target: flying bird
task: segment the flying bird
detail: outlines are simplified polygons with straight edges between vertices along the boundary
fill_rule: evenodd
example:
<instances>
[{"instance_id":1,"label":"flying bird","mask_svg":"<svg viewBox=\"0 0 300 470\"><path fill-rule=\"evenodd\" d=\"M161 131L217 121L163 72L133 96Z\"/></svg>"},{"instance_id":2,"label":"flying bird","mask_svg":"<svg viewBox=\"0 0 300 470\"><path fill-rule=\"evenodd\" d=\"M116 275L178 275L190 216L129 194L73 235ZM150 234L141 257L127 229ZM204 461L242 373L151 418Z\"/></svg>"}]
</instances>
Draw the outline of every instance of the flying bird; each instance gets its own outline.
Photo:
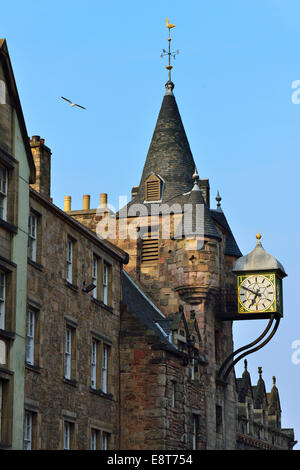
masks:
<instances>
[{"instance_id":1,"label":"flying bird","mask_svg":"<svg viewBox=\"0 0 300 470\"><path fill-rule=\"evenodd\" d=\"M68 99L64 97L60 97L70 103L71 107L77 106L78 107L83 108L81 109L86 109L86 108L78 104L74 103Z\"/></svg>"},{"instance_id":2,"label":"flying bird","mask_svg":"<svg viewBox=\"0 0 300 470\"><path fill-rule=\"evenodd\" d=\"M166 27L170 29L175 27L177 25L173 24L170 24L168 18L166 20Z\"/></svg>"}]
</instances>

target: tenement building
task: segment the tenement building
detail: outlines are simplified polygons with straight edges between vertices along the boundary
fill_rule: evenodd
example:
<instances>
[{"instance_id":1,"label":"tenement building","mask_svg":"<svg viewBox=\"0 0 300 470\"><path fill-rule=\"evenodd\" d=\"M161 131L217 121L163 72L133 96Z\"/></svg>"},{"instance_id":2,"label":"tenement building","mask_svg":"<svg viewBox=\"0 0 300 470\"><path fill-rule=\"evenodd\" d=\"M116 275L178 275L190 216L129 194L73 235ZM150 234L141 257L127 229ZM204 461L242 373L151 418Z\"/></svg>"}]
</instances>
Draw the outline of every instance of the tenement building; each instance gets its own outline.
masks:
<instances>
[{"instance_id":1,"label":"tenement building","mask_svg":"<svg viewBox=\"0 0 300 470\"><path fill-rule=\"evenodd\" d=\"M36 182L30 190L29 236L27 292L24 423L24 447L39 449L103 449L119 447L119 343L122 265L127 261L128 255L106 241L100 240L95 234L69 216L50 201L50 150L39 136L34 136L30 141L37 172Z\"/></svg>"},{"instance_id":2,"label":"tenement building","mask_svg":"<svg viewBox=\"0 0 300 470\"><path fill-rule=\"evenodd\" d=\"M71 209L71 196L65 196L64 211L55 205L51 197L51 150L39 136L28 137L5 40L1 40L0 92L0 439L0 447L10 449L125 449L175 450L238 449L292 449L295 443L293 429L281 429L281 407L275 376L272 389L267 393L260 366L257 385L252 385L246 362L242 378L236 378L233 367L226 380L217 379L222 362L233 352L232 321L223 321L223 312L235 307L235 274L231 271L242 255L217 197L217 208L211 208L209 180L199 176L173 92L175 86L169 78L139 185L132 187L132 200L116 214L107 207L107 194L101 194L99 208L90 209L90 195L83 195L83 209Z\"/></svg>"}]
</instances>

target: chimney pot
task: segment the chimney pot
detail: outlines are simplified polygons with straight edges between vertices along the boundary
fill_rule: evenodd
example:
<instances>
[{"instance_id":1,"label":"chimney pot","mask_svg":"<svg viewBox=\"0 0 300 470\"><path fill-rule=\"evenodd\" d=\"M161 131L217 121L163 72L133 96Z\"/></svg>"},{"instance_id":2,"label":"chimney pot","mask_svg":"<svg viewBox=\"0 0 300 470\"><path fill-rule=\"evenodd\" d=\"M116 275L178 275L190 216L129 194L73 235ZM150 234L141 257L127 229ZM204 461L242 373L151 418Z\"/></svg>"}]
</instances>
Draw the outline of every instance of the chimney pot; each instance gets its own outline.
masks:
<instances>
[{"instance_id":1,"label":"chimney pot","mask_svg":"<svg viewBox=\"0 0 300 470\"><path fill-rule=\"evenodd\" d=\"M100 196L100 208L106 208L107 206L107 193L101 193Z\"/></svg>"},{"instance_id":2,"label":"chimney pot","mask_svg":"<svg viewBox=\"0 0 300 470\"><path fill-rule=\"evenodd\" d=\"M65 196L64 199L64 211L71 211L71 196Z\"/></svg>"},{"instance_id":3,"label":"chimney pot","mask_svg":"<svg viewBox=\"0 0 300 470\"><path fill-rule=\"evenodd\" d=\"M83 195L83 210L87 210L90 209L90 195Z\"/></svg>"}]
</instances>

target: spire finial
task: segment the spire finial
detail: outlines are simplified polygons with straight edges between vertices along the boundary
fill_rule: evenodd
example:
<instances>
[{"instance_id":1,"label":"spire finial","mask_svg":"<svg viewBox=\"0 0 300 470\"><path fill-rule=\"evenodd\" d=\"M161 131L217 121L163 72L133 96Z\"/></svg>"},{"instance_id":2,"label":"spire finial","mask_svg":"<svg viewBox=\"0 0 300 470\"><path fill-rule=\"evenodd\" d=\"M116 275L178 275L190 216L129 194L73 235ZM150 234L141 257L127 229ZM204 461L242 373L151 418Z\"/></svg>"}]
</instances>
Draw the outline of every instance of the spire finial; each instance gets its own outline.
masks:
<instances>
[{"instance_id":1,"label":"spire finial","mask_svg":"<svg viewBox=\"0 0 300 470\"><path fill-rule=\"evenodd\" d=\"M247 366L248 362L246 358L244 361L244 366L245 370L247 370Z\"/></svg>"},{"instance_id":2,"label":"spire finial","mask_svg":"<svg viewBox=\"0 0 300 470\"><path fill-rule=\"evenodd\" d=\"M219 193L219 191L217 191L217 195L215 199L216 199L217 203L217 210L221 210L221 201L222 199Z\"/></svg>"},{"instance_id":3,"label":"spire finial","mask_svg":"<svg viewBox=\"0 0 300 470\"><path fill-rule=\"evenodd\" d=\"M258 232L257 231L256 240L257 238L257 242L256 246L261 246L261 239L262 237L260 233Z\"/></svg>"},{"instance_id":4,"label":"spire finial","mask_svg":"<svg viewBox=\"0 0 300 470\"><path fill-rule=\"evenodd\" d=\"M262 376L262 367L258 367L258 372L260 379Z\"/></svg>"},{"instance_id":5,"label":"spire finial","mask_svg":"<svg viewBox=\"0 0 300 470\"><path fill-rule=\"evenodd\" d=\"M199 182L199 177L196 166L194 172L194 173L192 177L193 177L194 183L193 189L191 190L196 191L194 190L199 191L200 191Z\"/></svg>"},{"instance_id":6,"label":"spire finial","mask_svg":"<svg viewBox=\"0 0 300 470\"><path fill-rule=\"evenodd\" d=\"M273 386L277 385L276 384L276 378L274 375L272 379L273 379Z\"/></svg>"},{"instance_id":7,"label":"spire finial","mask_svg":"<svg viewBox=\"0 0 300 470\"><path fill-rule=\"evenodd\" d=\"M174 87L174 85L172 81L171 80L171 71L173 67L171 64L171 55L175 61L175 58L178 53L179 55L179 50L174 51L176 52L171 52L171 32L170 34L171 29L175 27L177 25L169 23L168 17L166 20L166 27L167 27L169 31L168 42L168 50L167 52L164 48L162 51L163 51L160 57L168 56L168 66L167 64L166 68L168 71L168 81L166 84L167 94L171 94Z\"/></svg>"}]
</instances>

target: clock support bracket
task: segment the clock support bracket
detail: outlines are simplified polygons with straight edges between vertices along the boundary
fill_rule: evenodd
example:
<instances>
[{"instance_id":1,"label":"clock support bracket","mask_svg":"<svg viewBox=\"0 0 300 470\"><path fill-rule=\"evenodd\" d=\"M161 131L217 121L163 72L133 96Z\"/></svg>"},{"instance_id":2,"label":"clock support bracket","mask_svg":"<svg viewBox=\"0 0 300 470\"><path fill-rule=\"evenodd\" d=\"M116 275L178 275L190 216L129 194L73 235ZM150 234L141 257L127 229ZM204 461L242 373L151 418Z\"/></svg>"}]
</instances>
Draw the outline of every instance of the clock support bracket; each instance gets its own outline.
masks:
<instances>
[{"instance_id":1,"label":"clock support bracket","mask_svg":"<svg viewBox=\"0 0 300 470\"><path fill-rule=\"evenodd\" d=\"M275 318L274 313L270 318L266 328L259 337L250 343L246 345L231 353L224 361L219 369L217 377L217 381L226 384L227 377L234 366L244 357L248 355L257 351L266 345L272 338L276 332L280 321L280 317L276 317L276 321L270 333L266 338L266 336L271 328ZM241 354L234 360L233 359L236 355L242 352L242 351L246 351ZM264 340L262 343L255 347L263 338Z\"/></svg>"}]
</instances>

